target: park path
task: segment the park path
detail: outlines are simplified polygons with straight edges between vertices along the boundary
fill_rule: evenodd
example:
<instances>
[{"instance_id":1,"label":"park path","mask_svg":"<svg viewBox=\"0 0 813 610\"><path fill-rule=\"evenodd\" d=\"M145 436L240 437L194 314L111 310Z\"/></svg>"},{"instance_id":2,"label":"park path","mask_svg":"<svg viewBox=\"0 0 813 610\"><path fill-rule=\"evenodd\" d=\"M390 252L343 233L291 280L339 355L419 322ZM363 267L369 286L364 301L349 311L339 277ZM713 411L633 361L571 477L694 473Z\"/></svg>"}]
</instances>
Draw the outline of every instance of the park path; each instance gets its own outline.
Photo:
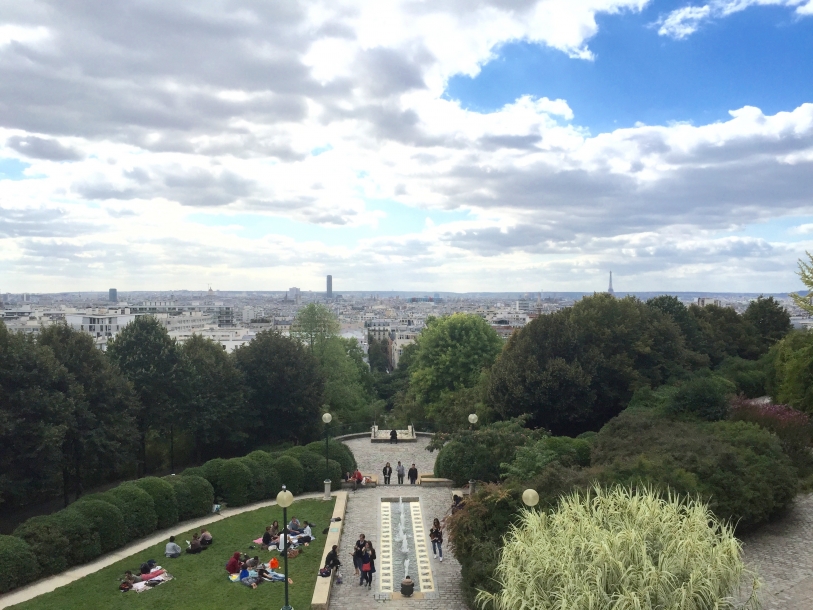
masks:
<instances>
[{"instance_id":1,"label":"park path","mask_svg":"<svg viewBox=\"0 0 813 610\"><path fill-rule=\"evenodd\" d=\"M434 518L442 519L451 506L451 490L447 488L433 488L416 485L383 485L382 467L389 460L394 470L399 459L408 468L414 462L420 474L433 472L436 452L431 453L425 450L429 438L419 437L417 443L400 443L396 446L385 443L371 443L369 437L344 441L353 452L362 473L378 475L380 485L375 488L363 488L349 495L340 550L340 558L343 564L344 584L332 587L330 610L356 610L380 603L394 610L401 608L419 610L466 610L461 589L461 568L448 546L447 538L444 539L444 558L442 563L430 558L436 591L429 599L389 600L377 599L378 579L374 577L372 590L359 586L358 579L353 577L352 552L353 546L361 532L378 550L380 539L379 516L380 499L386 497L411 496L420 498L424 523L427 533ZM397 590L401 583L396 583Z\"/></svg>"},{"instance_id":2,"label":"park path","mask_svg":"<svg viewBox=\"0 0 813 610\"><path fill-rule=\"evenodd\" d=\"M757 573L763 584L759 594L764 610L813 610L813 494L799 495L791 508L783 516L751 533L741 535L746 565Z\"/></svg>"}]
</instances>

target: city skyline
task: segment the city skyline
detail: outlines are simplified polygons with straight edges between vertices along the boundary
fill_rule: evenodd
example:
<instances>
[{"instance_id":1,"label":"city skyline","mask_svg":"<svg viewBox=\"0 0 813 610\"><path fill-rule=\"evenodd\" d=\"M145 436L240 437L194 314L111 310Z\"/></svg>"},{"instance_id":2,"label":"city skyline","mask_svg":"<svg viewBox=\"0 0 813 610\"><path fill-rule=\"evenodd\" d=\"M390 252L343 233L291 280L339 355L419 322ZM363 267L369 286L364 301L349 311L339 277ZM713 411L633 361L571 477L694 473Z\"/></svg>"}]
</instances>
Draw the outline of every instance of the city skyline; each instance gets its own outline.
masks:
<instances>
[{"instance_id":1,"label":"city skyline","mask_svg":"<svg viewBox=\"0 0 813 610\"><path fill-rule=\"evenodd\" d=\"M266 6L202 1L193 5L164 5L142 0L99 10L65 2L0 0L0 289L5 293L105 292L113 285L123 292L212 285L226 291L324 288L329 273L336 293L393 289L411 292L580 292L605 291L610 268L618 293L669 292L781 294L800 289L795 263L813 246L813 81L806 77L813 48L813 0L714 0L696 5L684 0L594 0L579 4L532 0L509 7L503 2L315 2Z\"/></svg>"}]
</instances>

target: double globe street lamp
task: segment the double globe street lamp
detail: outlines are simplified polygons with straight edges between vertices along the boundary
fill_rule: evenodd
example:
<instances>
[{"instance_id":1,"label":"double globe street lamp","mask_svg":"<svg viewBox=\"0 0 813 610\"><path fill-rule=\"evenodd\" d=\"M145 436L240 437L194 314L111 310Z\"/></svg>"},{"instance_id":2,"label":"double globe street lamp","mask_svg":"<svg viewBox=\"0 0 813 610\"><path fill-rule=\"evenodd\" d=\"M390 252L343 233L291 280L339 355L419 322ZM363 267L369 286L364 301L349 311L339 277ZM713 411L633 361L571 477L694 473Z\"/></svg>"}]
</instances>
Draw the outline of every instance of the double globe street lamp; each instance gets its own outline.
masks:
<instances>
[{"instance_id":1,"label":"double globe street lamp","mask_svg":"<svg viewBox=\"0 0 813 610\"><path fill-rule=\"evenodd\" d=\"M277 504L283 508L283 546L284 568L284 578L285 604L281 610L293 610L289 604L288 573L288 556L289 534L287 516L287 508L293 503L293 494L283 485L281 490L277 495Z\"/></svg>"}]
</instances>

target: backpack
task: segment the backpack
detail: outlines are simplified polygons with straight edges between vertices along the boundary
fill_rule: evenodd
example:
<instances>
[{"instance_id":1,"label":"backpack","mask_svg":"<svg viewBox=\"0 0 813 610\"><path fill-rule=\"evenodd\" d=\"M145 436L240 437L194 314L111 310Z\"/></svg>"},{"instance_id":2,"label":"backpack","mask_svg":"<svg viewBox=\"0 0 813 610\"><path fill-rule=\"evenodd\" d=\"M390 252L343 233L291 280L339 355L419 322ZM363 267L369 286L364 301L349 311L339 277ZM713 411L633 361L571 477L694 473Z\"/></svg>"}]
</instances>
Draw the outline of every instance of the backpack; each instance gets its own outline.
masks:
<instances>
[{"instance_id":1,"label":"backpack","mask_svg":"<svg viewBox=\"0 0 813 610\"><path fill-rule=\"evenodd\" d=\"M329 568L323 568L319 570L319 576L324 577L330 577L331 575L332 570Z\"/></svg>"}]
</instances>

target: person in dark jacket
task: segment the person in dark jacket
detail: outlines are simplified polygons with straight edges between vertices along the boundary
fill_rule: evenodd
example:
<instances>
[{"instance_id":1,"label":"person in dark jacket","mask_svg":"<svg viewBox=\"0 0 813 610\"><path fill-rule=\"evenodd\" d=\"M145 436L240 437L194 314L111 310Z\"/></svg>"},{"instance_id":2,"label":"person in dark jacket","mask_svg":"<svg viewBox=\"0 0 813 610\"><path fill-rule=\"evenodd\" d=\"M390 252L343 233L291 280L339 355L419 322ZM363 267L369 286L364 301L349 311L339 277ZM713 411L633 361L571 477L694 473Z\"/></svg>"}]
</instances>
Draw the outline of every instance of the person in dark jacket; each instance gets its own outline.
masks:
<instances>
[{"instance_id":1,"label":"person in dark jacket","mask_svg":"<svg viewBox=\"0 0 813 610\"><path fill-rule=\"evenodd\" d=\"M398 440L397 439L397 431L396 429L392 429L390 433L390 444L397 444Z\"/></svg>"},{"instance_id":2,"label":"person in dark jacket","mask_svg":"<svg viewBox=\"0 0 813 610\"><path fill-rule=\"evenodd\" d=\"M192 540L189 547L186 551L186 553L191 554L196 554L200 553L203 549L201 545L199 534L196 531L193 535Z\"/></svg>"},{"instance_id":3,"label":"person in dark jacket","mask_svg":"<svg viewBox=\"0 0 813 610\"><path fill-rule=\"evenodd\" d=\"M403 484L404 480L405 469L403 465L402 465L400 461L398 461L396 469L397 478L398 482L399 485Z\"/></svg>"},{"instance_id":4,"label":"person in dark jacket","mask_svg":"<svg viewBox=\"0 0 813 610\"><path fill-rule=\"evenodd\" d=\"M361 576L359 584L362 585L366 584L370 589L372 585L372 575L376 572L375 565L376 554L371 542L367 541L362 556L362 564Z\"/></svg>"},{"instance_id":5,"label":"person in dark jacket","mask_svg":"<svg viewBox=\"0 0 813 610\"><path fill-rule=\"evenodd\" d=\"M416 482L418 477L418 471L414 463L413 463L409 470L408 471L408 478L410 482L413 486Z\"/></svg>"},{"instance_id":6,"label":"person in dark jacket","mask_svg":"<svg viewBox=\"0 0 813 610\"><path fill-rule=\"evenodd\" d=\"M327 554L325 563L324 567L331 570L336 569L341 565L341 563L338 557L338 546L333 544L331 551Z\"/></svg>"},{"instance_id":7,"label":"person in dark jacket","mask_svg":"<svg viewBox=\"0 0 813 610\"><path fill-rule=\"evenodd\" d=\"M433 557L438 558L441 563L443 560L442 545L443 541L442 528L439 521L436 517L433 522L433 525L429 533L430 539L432 543L433 553Z\"/></svg>"},{"instance_id":8,"label":"person in dark jacket","mask_svg":"<svg viewBox=\"0 0 813 610\"><path fill-rule=\"evenodd\" d=\"M389 462L387 462L383 469L384 484L389 485L391 480L392 468Z\"/></svg>"}]
</instances>

